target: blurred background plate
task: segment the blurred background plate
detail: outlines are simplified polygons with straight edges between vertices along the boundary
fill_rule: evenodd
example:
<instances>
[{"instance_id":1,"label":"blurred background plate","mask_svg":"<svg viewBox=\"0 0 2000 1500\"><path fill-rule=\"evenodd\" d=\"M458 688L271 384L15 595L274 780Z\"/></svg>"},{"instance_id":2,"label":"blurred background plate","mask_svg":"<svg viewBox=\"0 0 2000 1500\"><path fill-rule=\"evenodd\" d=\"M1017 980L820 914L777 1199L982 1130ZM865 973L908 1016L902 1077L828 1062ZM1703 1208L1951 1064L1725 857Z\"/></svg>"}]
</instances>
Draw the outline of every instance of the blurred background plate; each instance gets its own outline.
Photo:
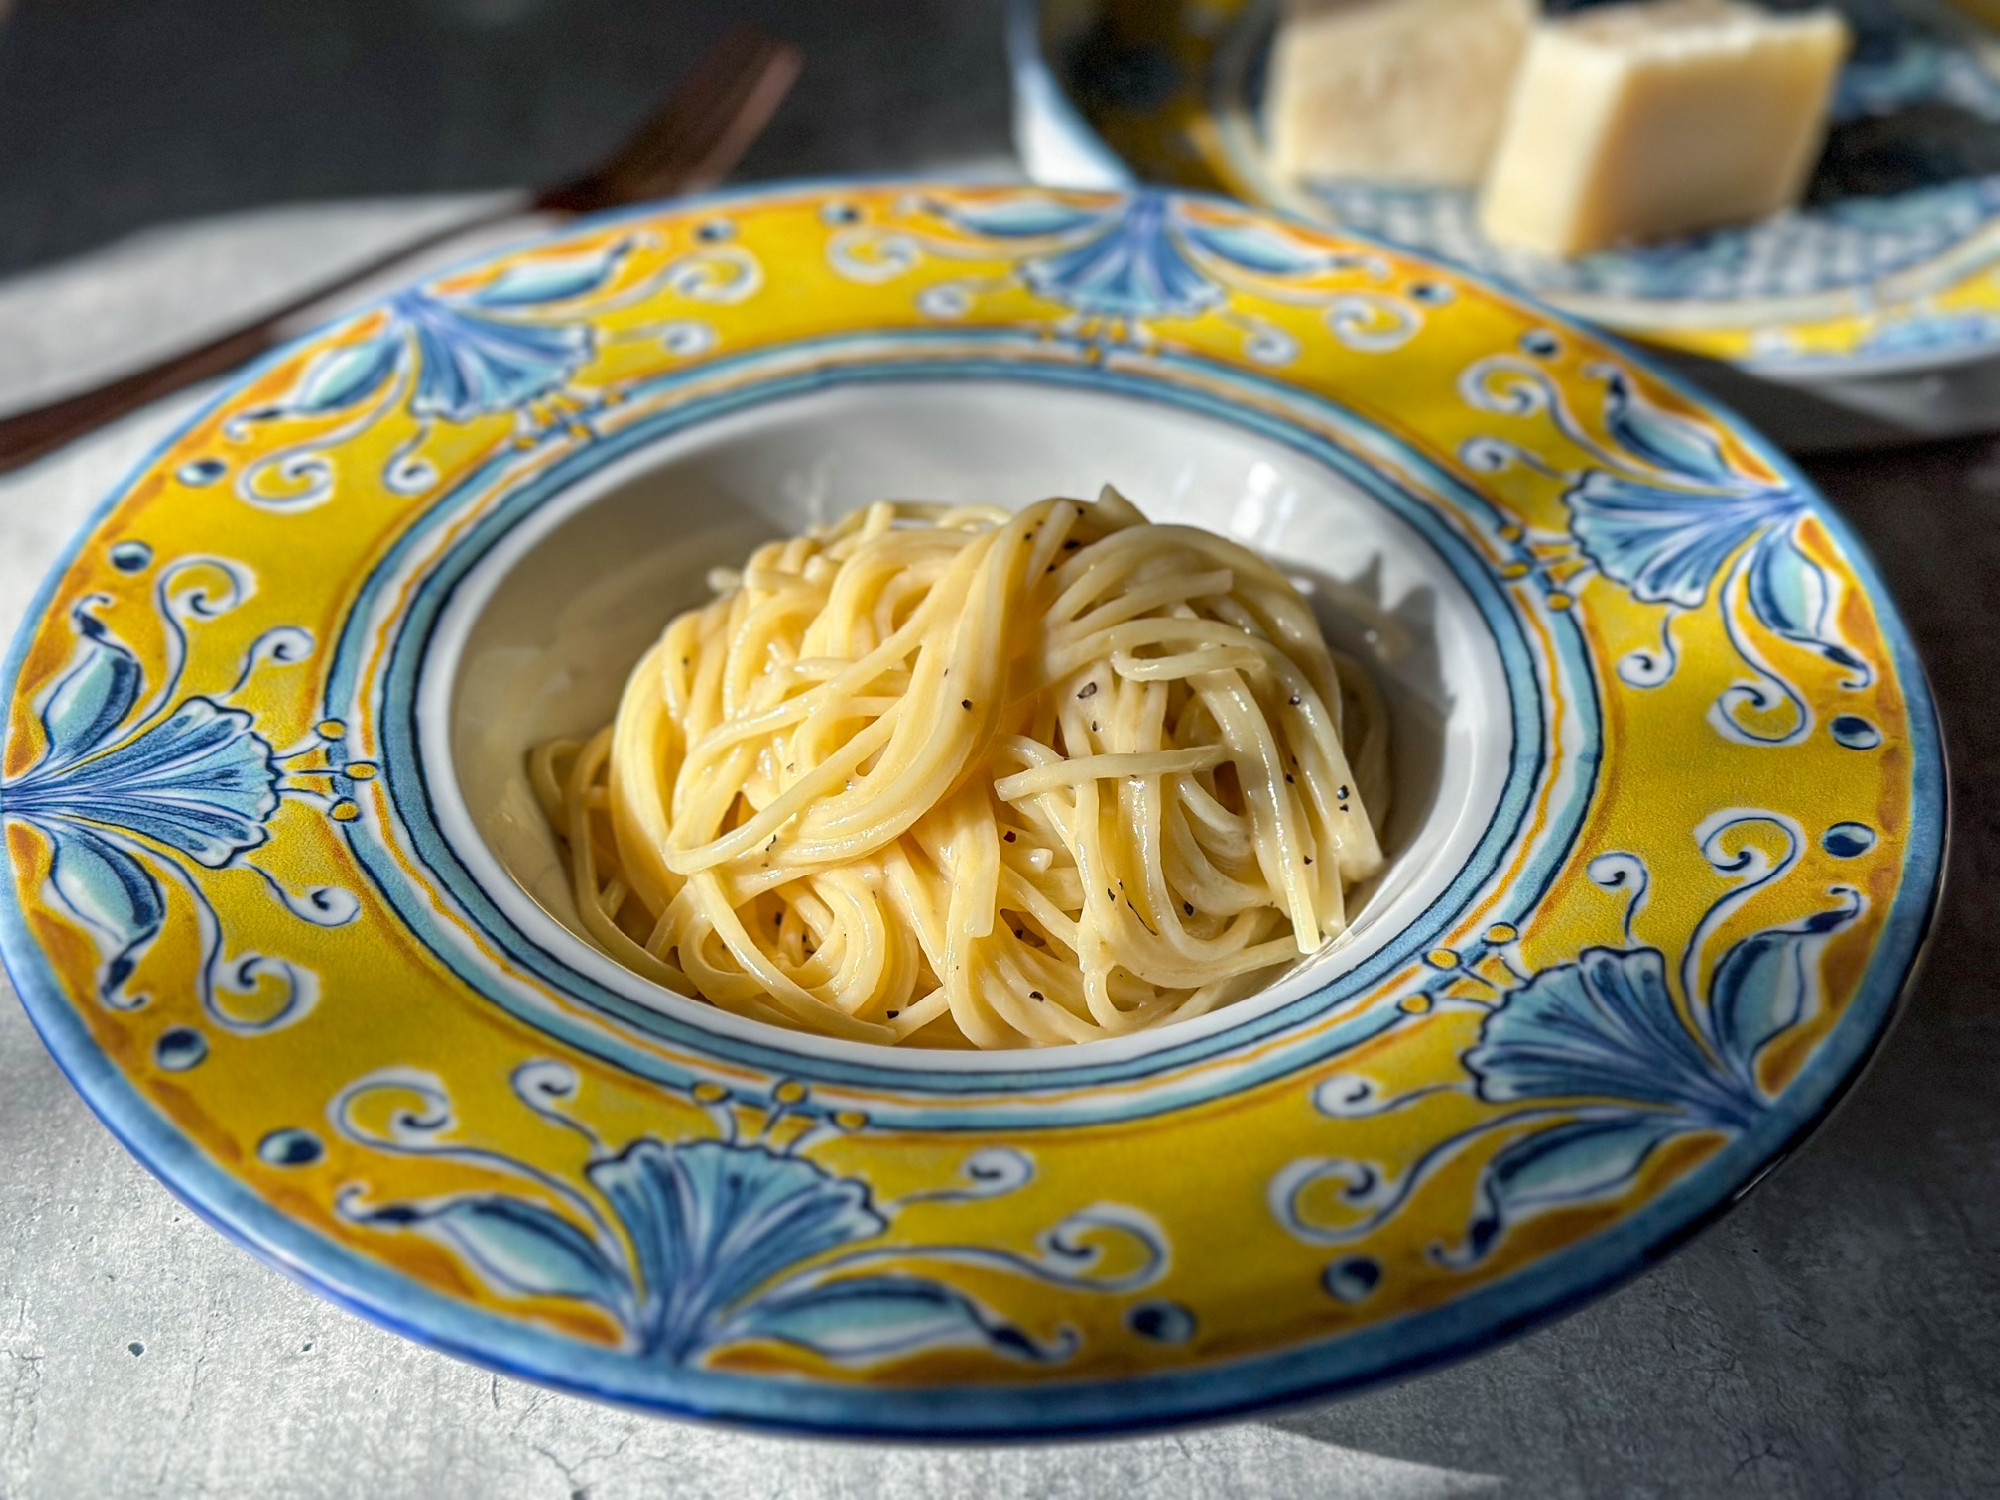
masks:
<instances>
[{"instance_id":1,"label":"blurred background plate","mask_svg":"<svg viewBox=\"0 0 2000 1500\"><path fill-rule=\"evenodd\" d=\"M1213 189L1470 266L1629 338L1640 339L1796 451L1861 446L1993 429L2000 400L2000 42L1962 17L1874 0L1848 0L1856 51L1841 81L1830 140L1801 211L1752 226L1564 262L1498 249L1478 235L1469 192L1343 181L1294 186L1267 170L1260 116L1263 68L1277 11L1275 0L1189 0L1159 7L1116 0L1016 0L1010 33L1018 148L1029 175L1050 185L1109 186L1148 181Z\"/></svg>"}]
</instances>

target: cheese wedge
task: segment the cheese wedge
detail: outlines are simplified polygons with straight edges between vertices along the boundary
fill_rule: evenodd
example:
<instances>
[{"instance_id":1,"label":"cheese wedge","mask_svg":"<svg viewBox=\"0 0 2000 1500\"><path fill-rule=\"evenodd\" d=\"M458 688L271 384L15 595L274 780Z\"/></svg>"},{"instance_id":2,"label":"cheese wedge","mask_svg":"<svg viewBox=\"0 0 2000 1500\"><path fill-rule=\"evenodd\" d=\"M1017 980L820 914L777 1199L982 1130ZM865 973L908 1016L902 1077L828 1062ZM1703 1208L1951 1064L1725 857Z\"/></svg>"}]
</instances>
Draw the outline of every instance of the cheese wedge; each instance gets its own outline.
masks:
<instances>
[{"instance_id":1,"label":"cheese wedge","mask_svg":"<svg viewBox=\"0 0 2000 1500\"><path fill-rule=\"evenodd\" d=\"M1343 178L1470 187L1479 181L1489 161L1535 13L1534 0L1290 0L1271 49L1266 119L1272 169L1286 178Z\"/></svg>"},{"instance_id":2,"label":"cheese wedge","mask_svg":"<svg viewBox=\"0 0 2000 1500\"><path fill-rule=\"evenodd\" d=\"M1520 69L1480 206L1480 227L1496 243L1562 257L1760 218L1796 205L1825 139L1827 108L1850 39L1846 23L1833 11L1773 13L1727 0L1661 0L1593 9L1537 26Z\"/></svg>"}]
</instances>

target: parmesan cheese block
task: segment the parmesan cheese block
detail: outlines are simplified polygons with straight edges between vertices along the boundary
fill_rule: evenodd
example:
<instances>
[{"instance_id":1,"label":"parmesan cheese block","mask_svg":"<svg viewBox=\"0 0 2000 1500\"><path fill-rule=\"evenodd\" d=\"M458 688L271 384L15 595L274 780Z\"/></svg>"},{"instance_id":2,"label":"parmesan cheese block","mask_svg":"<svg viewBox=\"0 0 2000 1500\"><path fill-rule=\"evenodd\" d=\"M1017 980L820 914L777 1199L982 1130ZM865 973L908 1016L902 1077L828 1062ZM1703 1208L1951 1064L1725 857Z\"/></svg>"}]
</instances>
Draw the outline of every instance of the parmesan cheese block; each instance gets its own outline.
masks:
<instances>
[{"instance_id":1,"label":"parmesan cheese block","mask_svg":"<svg viewBox=\"0 0 2000 1500\"><path fill-rule=\"evenodd\" d=\"M1480 181L1497 138L1511 83L1532 26L1535 0L1290 0L1270 56L1266 120L1273 169L1287 178L1346 178L1470 187Z\"/></svg>"},{"instance_id":2,"label":"parmesan cheese block","mask_svg":"<svg viewBox=\"0 0 2000 1500\"><path fill-rule=\"evenodd\" d=\"M1777 14L1727 0L1660 0L1606 7L1543 23L1535 31L1519 73L1480 206L1480 226L1493 242L1561 256L1755 219L1796 205L1824 140L1829 100L1850 39L1846 23L1832 11Z\"/></svg>"}]
</instances>

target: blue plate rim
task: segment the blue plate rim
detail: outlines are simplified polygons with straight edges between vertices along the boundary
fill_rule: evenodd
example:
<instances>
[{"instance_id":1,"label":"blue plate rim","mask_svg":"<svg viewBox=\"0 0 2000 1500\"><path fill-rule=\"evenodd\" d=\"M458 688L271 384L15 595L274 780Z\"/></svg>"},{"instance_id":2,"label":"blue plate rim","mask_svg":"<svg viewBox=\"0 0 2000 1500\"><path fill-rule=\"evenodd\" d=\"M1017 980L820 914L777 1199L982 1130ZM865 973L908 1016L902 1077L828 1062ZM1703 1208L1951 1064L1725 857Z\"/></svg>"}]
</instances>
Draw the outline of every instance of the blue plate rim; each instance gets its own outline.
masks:
<instances>
[{"instance_id":1,"label":"blue plate rim","mask_svg":"<svg viewBox=\"0 0 2000 1500\"><path fill-rule=\"evenodd\" d=\"M77 1091L125 1148L196 1214L266 1263L368 1321L479 1366L613 1404L769 1432L858 1439L1027 1442L1135 1434L1312 1402L1457 1360L1567 1313L1655 1263L1711 1222L1793 1152L1852 1088L1902 1003L1933 930L1942 890L1951 796L1942 736L1929 683L1906 622L1866 545L1790 461L1732 412L1620 340L1473 273L1442 267L1499 297L1533 308L1557 328L1605 343L1649 378L1727 422L1763 463L1797 487L1849 557L1877 612L1908 701L1915 786L1904 878L1855 997L1804 1073L1754 1126L1634 1215L1523 1270L1445 1305L1348 1336L1271 1355L1132 1380L904 1389L869 1386L816 1386L644 1366L622 1354L588 1349L426 1290L316 1235L231 1179L138 1094L95 1045L30 934L10 882L0 889L0 958L45 1046ZM38 619L102 519L185 432L324 331L316 328L257 361L162 439L91 513L44 580L8 652L4 677L12 696ZM953 188L951 178L818 178L732 189L673 204L623 208L465 260L479 266L540 244L658 213L740 201L887 186ZM1293 218L1202 194L1175 195L1320 231ZM637 1371L655 1376L644 1383L605 1377ZM697 1383L725 1400L671 1388Z\"/></svg>"}]
</instances>

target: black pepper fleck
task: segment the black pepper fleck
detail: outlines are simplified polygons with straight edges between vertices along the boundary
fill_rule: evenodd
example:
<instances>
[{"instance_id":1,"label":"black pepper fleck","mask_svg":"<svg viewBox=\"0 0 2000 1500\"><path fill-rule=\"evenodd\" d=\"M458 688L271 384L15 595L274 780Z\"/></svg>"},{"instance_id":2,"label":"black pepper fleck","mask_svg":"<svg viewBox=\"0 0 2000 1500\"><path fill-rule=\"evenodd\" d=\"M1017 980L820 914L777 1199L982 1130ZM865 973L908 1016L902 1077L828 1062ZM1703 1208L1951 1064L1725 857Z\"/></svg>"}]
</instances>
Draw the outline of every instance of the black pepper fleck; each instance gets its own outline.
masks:
<instances>
[{"instance_id":1,"label":"black pepper fleck","mask_svg":"<svg viewBox=\"0 0 2000 1500\"><path fill-rule=\"evenodd\" d=\"M1016 842L1017 837L1015 831L1009 830L1003 836L1005 842L1011 843Z\"/></svg>"},{"instance_id":2,"label":"black pepper fleck","mask_svg":"<svg viewBox=\"0 0 2000 1500\"><path fill-rule=\"evenodd\" d=\"M962 702L962 708L969 711L974 707L971 699L964 699Z\"/></svg>"},{"instance_id":3,"label":"black pepper fleck","mask_svg":"<svg viewBox=\"0 0 2000 1500\"><path fill-rule=\"evenodd\" d=\"M1077 550L1080 547L1081 543L1073 538L1064 542L1064 550L1069 551Z\"/></svg>"},{"instance_id":4,"label":"black pepper fleck","mask_svg":"<svg viewBox=\"0 0 2000 1500\"><path fill-rule=\"evenodd\" d=\"M892 1020L896 1018L900 1015L900 1011L896 1009L890 1009L885 1012L886 1018Z\"/></svg>"},{"instance_id":5,"label":"black pepper fleck","mask_svg":"<svg viewBox=\"0 0 2000 1500\"><path fill-rule=\"evenodd\" d=\"M1194 908L1191 902L1184 901L1183 906L1184 914L1190 917L1194 915Z\"/></svg>"},{"instance_id":6,"label":"black pepper fleck","mask_svg":"<svg viewBox=\"0 0 2000 1500\"><path fill-rule=\"evenodd\" d=\"M1286 773L1285 778L1287 784L1295 784L1295 777L1290 773Z\"/></svg>"},{"instance_id":7,"label":"black pepper fleck","mask_svg":"<svg viewBox=\"0 0 2000 1500\"><path fill-rule=\"evenodd\" d=\"M1099 685L1095 680L1085 684L1076 694L1077 698L1081 700L1094 696L1099 691Z\"/></svg>"},{"instance_id":8,"label":"black pepper fleck","mask_svg":"<svg viewBox=\"0 0 2000 1500\"><path fill-rule=\"evenodd\" d=\"M1313 859L1309 856L1305 856L1303 862L1305 865L1309 865L1313 864Z\"/></svg>"},{"instance_id":9,"label":"black pepper fleck","mask_svg":"<svg viewBox=\"0 0 2000 1500\"><path fill-rule=\"evenodd\" d=\"M1298 693L1294 693L1289 696L1288 702L1290 706L1300 706L1302 702L1302 696Z\"/></svg>"},{"instance_id":10,"label":"black pepper fleck","mask_svg":"<svg viewBox=\"0 0 2000 1500\"><path fill-rule=\"evenodd\" d=\"M1030 998L1037 1001L1041 1001L1045 998L1041 991L1030 991Z\"/></svg>"}]
</instances>

